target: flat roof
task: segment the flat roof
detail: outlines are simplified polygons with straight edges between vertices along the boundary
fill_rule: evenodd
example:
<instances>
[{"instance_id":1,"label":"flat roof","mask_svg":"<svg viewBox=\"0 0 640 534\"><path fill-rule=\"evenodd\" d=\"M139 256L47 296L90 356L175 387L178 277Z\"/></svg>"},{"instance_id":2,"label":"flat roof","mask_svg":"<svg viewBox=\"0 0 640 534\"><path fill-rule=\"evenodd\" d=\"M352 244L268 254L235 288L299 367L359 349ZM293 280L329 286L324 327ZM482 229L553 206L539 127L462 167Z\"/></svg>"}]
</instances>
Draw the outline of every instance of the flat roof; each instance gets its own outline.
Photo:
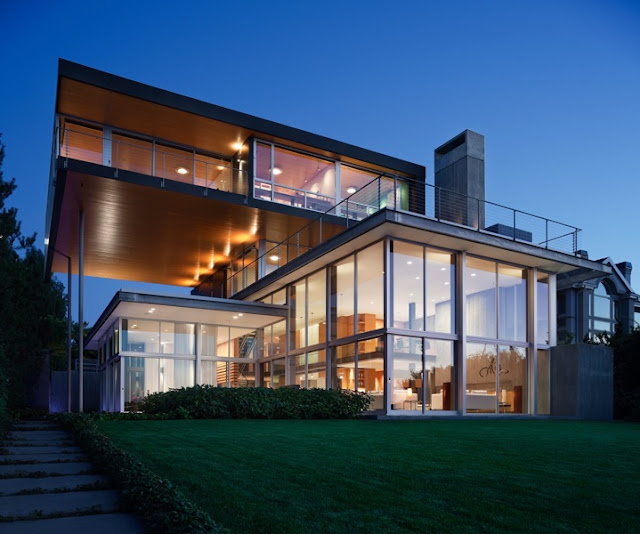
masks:
<instances>
[{"instance_id":1,"label":"flat roof","mask_svg":"<svg viewBox=\"0 0 640 534\"><path fill-rule=\"evenodd\" d=\"M86 349L97 350L100 338L118 317L126 317L149 320L211 324L234 327L255 329L262 328L286 318L288 311L287 306L196 296L181 296L141 291L134 291L122 289L116 293L95 324L86 340Z\"/></svg>"}]
</instances>

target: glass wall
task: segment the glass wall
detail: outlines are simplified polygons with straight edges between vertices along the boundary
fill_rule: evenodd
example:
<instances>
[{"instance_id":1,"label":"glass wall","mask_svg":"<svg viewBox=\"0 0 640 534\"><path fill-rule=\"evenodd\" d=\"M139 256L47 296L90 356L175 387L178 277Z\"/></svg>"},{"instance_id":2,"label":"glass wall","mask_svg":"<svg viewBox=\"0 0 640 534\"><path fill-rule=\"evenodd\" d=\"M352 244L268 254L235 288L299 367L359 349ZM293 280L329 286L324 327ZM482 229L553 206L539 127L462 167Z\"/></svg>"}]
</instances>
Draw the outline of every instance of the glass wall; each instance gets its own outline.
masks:
<instances>
[{"instance_id":1,"label":"glass wall","mask_svg":"<svg viewBox=\"0 0 640 534\"><path fill-rule=\"evenodd\" d=\"M415 411L423 413L430 411L446 411L455 409L455 387L453 342L446 340L438 340L401 336L393 336L392 367L392 389L391 410Z\"/></svg>"},{"instance_id":2,"label":"glass wall","mask_svg":"<svg viewBox=\"0 0 640 534\"><path fill-rule=\"evenodd\" d=\"M424 283L423 279L424 267L424 246L411 244L400 241L391 242L392 250L392 274L391 272L393 291L393 326L397 328L424 331Z\"/></svg>"},{"instance_id":3,"label":"glass wall","mask_svg":"<svg viewBox=\"0 0 640 534\"><path fill-rule=\"evenodd\" d=\"M262 384L265 387L277 388L286 385L286 367L285 358L278 358L261 364Z\"/></svg>"},{"instance_id":4,"label":"glass wall","mask_svg":"<svg viewBox=\"0 0 640 534\"><path fill-rule=\"evenodd\" d=\"M362 333L372 331L384 327L384 279L383 275L384 261L384 252L383 243L379 242L360 251L356 254L357 264L357 305L358 317L357 332Z\"/></svg>"},{"instance_id":5,"label":"glass wall","mask_svg":"<svg viewBox=\"0 0 640 534\"><path fill-rule=\"evenodd\" d=\"M497 264L493 262L467 256L467 262L465 276L466 308L466 317L467 335L495 339L497 335L496 302L497 279L496 274Z\"/></svg>"},{"instance_id":6,"label":"glass wall","mask_svg":"<svg viewBox=\"0 0 640 534\"><path fill-rule=\"evenodd\" d=\"M158 392L165 392L173 388L190 387L195 384L195 360L168 358L159 358L144 356L139 357L123 356L124 366L125 410L135 410L135 405L141 401L144 396Z\"/></svg>"},{"instance_id":7,"label":"glass wall","mask_svg":"<svg viewBox=\"0 0 640 534\"><path fill-rule=\"evenodd\" d=\"M302 388L315 388L326 389L327 385L326 376L326 358L324 349L294 356L289 357L291 370L290 373L293 378L293 383Z\"/></svg>"},{"instance_id":8,"label":"glass wall","mask_svg":"<svg viewBox=\"0 0 640 534\"><path fill-rule=\"evenodd\" d=\"M391 243L392 249L393 321L394 328L446 333L453 333L455 329L455 254L395 240Z\"/></svg>"},{"instance_id":9,"label":"glass wall","mask_svg":"<svg viewBox=\"0 0 640 534\"><path fill-rule=\"evenodd\" d=\"M122 348L124 352L132 352L185 355L195 355L195 325L191 323L179 323L122 318Z\"/></svg>"},{"instance_id":10,"label":"glass wall","mask_svg":"<svg viewBox=\"0 0 640 534\"><path fill-rule=\"evenodd\" d=\"M332 306L335 319L333 323L333 338L338 339L350 336L355 333L354 312L355 303L354 286L354 268L355 264L354 257L350 256L337 264L331 268L332 280Z\"/></svg>"},{"instance_id":11,"label":"glass wall","mask_svg":"<svg viewBox=\"0 0 640 534\"><path fill-rule=\"evenodd\" d=\"M466 404L468 413L497 413L524 413L528 413L528 389L527 352L525 348L520 347L472 343L467 343L466 370Z\"/></svg>"}]
</instances>

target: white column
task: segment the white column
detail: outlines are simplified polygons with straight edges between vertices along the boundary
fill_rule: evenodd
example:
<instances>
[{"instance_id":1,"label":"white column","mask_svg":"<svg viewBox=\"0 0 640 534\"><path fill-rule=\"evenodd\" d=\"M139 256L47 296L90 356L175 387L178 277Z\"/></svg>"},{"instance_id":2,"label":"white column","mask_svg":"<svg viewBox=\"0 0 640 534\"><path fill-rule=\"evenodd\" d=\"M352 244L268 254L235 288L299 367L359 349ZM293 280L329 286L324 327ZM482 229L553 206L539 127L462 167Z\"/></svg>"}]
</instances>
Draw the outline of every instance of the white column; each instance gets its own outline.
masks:
<instances>
[{"instance_id":1,"label":"white column","mask_svg":"<svg viewBox=\"0 0 640 534\"><path fill-rule=\"evenodd\" d=\"M466 252L458 253L456 271L457 275L456 292L456 330L458 335L457 366L456 378L457 382L456 386L458 413L464 415L466 412L466 316L465 280L466 260Z\"/></svg>"},{"instance_id":2,"label":"white column","mask_svg":"<svg viewBox=\"0 0 640 534\"><path fill-rule=\"evenodd\" d=\"M79 288L78 295L79 302L78 319L79 328L78 339L78 344L79 350L78 354L79 362L78 373L79 389L78 387L79 400L78 411L83 413L83 366L84 336L83 327L84 323L83 312L84 282L84 214L82 209L80 209L79 216L79 228L78 233L79 237L78 250L78 284Z\"/></svg>"}]
</instances>

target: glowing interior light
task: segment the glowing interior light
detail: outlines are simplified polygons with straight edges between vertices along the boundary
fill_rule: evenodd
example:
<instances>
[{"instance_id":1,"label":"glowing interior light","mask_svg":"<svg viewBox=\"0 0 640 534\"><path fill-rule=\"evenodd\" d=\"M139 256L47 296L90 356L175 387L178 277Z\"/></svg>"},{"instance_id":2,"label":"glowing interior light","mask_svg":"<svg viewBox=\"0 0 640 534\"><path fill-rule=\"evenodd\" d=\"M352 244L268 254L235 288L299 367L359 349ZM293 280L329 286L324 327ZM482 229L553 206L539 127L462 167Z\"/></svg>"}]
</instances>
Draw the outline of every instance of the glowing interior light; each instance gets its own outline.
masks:
<instances>
[{"instance_id":1,"label":"glowing interior light","mask_svg":"<svg viewBox=\"0 0 640 534\"><path fill-rule=\"evenodd\" d=\"M274 254L269 256L269 260L275 262L279 260L279 256Z\"/></svg>"},{"instance_id":2,"label":"glowing interior light","mask_svg":"<svg viewBox=\"0 0 640 534\"><path fill-rule=\"evenodd\" d=\"M181 175L185 175L188 174L189 171L186 168L182 167L178 167L177 169L176 167L176 172Z\"/></svg>"},{"instance_id":3,"label":"glowing interior light","mask_svg":"<svg viewBox=\"0 0 640 534\"><path fill-rule=\"evenodd\" d=\"M283 173L283 170L280 168L276 166L272 169L273 175L279 175Z\"/></svg>"},{"instance_id":4,"label":"glowing interior light","mask_svg":"<svg viewBox=\"0 0 640 534\"><path fill-rule=\"evenodd\" d=\"M236 142L232 144L232 148L235 150L241 150L243 146L242 142Z\"/></svg>"},{"instance_id":5,"label":"glowing interior light","mask_svg":"<svg viewBox=\"0 0 640 534\"><path fill-rule=\"evenodd\" d=\"M346 191L347 191L348 194L353 194L358 190L355 187L351 186L352 187L348 187Z\"/></svg>"}]
</instances>

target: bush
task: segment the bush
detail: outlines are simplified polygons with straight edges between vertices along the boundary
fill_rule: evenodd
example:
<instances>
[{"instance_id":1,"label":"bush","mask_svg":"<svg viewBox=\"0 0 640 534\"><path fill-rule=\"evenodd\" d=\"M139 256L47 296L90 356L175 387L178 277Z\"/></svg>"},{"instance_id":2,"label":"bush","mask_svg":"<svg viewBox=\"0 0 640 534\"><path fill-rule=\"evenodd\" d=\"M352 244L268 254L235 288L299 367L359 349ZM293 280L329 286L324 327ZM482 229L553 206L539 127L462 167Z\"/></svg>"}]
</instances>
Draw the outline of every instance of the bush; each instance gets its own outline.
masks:
<instances>
[{"instance_id":1,"label":"bush","mask_svg":"<svg viewBox=\"0 0 640 534\"><path fill-rule=\"evenodd\" d=\"M8 383L7 374L5 371L5 366L6 364L2 347L0 345L0 436L2 436L8 429L10 425L10 417L8 407Z\"/></svg>"},{"instance_id":2,"label":"bush","mask_svg":"<svg viewBox=\"0 0 640 534\"><path fill-rule=\"evenodd\" d=\"M145 397L139 405L139 409L146 414L167 414L171 417L203 419L228 418L276 419L335 419L354 418L362 414L370 405L371 397L362 393L345 390L271 388L222 388L206 385L171 390L165 393L155 393Z\"/></svg>"},{"instance_id":3,"label":"bush","mask_svg":"<svg viewBox=\"0 0 640 534\"><path fill-rule=\"evenodd\" d=\"M229 530L216 524L207 513L184 498L181 493L174 488L170 482L157 476L132 456L114 445L111 440L100 432L93 420L94 416L86 414L62 414L55 417L65 428L72 432L80 444L88 453L93 463L101 467L110 477L114 483L121 491L124 504L138 516L147 532L160 533L229 533Z\"/></svg>"}]
</instances>

